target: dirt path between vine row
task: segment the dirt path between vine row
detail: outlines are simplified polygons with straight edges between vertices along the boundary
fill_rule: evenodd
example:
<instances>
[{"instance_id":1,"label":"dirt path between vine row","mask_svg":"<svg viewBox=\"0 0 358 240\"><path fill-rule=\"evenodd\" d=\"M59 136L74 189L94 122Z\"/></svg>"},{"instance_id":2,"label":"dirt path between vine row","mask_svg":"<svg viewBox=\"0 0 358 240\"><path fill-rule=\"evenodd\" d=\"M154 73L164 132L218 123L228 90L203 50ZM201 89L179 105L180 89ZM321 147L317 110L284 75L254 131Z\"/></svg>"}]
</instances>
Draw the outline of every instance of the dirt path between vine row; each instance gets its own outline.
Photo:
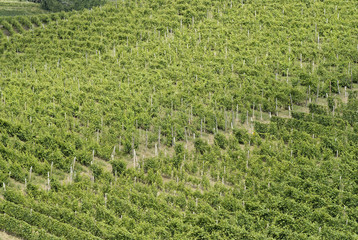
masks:
<instances>
[{"instance_id":1,"label":"dirt path between vine row","mask_svg":"<svg viewBox=\"0 0 358 240\"><path fill-rule=\"evenodd\" d=\"M15 237L4 232L0 231L0 239L3 240L20 240L20 238Z\"/></svg>"}]
</instances>

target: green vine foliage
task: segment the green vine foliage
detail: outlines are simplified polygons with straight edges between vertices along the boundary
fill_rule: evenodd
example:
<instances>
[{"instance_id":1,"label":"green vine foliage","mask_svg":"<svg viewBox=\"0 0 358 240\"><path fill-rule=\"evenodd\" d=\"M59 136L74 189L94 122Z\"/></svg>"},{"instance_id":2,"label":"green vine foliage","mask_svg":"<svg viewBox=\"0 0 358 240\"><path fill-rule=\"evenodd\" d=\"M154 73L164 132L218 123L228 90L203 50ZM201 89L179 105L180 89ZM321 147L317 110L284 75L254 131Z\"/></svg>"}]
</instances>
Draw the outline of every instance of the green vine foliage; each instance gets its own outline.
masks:
<instances>
[{"instance_id":1,"label":"green vine foliage","mask_svg":"<svg viewBox=\"0 0 358 240\"><path fill-rule=\"evenodd\" d=\"M53 1L47 1L56 13L0 19L0 219L0 229L24 239L358 239L357 207L358 137L357 93L358 31L356 24L357 9L355 1L249 1L167 0L115 1L96 7L97 1Z\"/></svg>"}]
</instances>

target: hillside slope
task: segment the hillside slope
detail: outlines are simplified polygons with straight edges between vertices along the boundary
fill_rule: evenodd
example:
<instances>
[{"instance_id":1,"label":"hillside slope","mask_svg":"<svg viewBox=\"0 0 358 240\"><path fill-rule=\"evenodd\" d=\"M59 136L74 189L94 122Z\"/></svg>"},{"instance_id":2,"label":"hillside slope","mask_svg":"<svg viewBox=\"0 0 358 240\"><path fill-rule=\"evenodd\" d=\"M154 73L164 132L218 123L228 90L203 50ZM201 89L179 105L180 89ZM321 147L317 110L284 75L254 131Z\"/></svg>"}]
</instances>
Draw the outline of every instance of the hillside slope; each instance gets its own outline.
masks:
<instances>
[{"instance_id":1,"label":"hillside slope","mask_svg":"<svg viewBox=\"0 0 358 240\"><path fill-rule=\"evenodd\" d=\"M353 1L233 1L142 0L138 1L121 1L84 11L39 16L37 27L0 35L0 181L2 185L0 205L0 228L24 239L321 239L357 239L358 230L358 147L358 74L357 3Z\"/></svg>"},{"instance_id":2,"label":"hillside slope","mask_svg":"<svg viewBox=\"0 0 358 240\"><path fill-rule=\"evenodd\" d=\"M11 16L24 15L28 15L45 13L48 11L43 10L40 5L32 2L17 0L0 0L0 17Z\"/></svg>"}]
</instances>

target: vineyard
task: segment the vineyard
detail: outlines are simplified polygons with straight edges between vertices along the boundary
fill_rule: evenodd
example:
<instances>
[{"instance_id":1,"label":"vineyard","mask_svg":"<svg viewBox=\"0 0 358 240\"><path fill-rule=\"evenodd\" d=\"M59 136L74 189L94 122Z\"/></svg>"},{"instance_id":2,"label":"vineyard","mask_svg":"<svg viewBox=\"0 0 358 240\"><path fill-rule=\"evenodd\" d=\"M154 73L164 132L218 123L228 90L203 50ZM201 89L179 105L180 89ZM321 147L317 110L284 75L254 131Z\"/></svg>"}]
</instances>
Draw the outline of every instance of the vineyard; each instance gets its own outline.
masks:
<instances>
[{"instance_id":1,"label":"vineyard","mask_svg":"<svg viewBox=\"0 0 358 240\"><path fill-rule=\"evenodd\" d=\"M194 0L119 0L86 10L0 18L0 230L22 239L341 239L358 239L358 20L358 2L351 0L302 1L246 0Z\"/></svg>"},{"instance_id":2,"label":"vineyard","mask_svg":"<svg viewBox=\"0 0 358 240\"><path fill-rule=\"evenodd\" d=\"M7 16L28 15L39 14L46 13L48 12L42 9L41 8L40 4L36 4L32 2L25 0L0 0L0 17Z\"/></svg>"}]
</instances>

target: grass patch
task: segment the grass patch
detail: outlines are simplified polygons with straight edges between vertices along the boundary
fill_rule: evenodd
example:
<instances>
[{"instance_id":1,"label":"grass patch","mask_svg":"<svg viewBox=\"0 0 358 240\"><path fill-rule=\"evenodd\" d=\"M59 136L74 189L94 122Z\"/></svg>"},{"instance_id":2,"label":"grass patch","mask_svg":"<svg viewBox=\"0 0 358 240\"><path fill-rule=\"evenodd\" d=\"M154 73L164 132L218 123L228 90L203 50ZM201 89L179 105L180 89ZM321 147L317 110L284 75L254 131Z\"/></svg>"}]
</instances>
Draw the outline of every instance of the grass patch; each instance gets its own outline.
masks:
<instances>
[{"instance_id":1,"label":"grass patch","mask_svg":"<svg viewBox=\"0 0 358 240\"><path fill-rule=\"evenodd\" d=\"M0 17L15 16L21 15L25 15L40 14L47 13L47 11L42 9L40 5L40 4L25 1L11 0L0 0Z\"/></svg>"}]
</instances>

